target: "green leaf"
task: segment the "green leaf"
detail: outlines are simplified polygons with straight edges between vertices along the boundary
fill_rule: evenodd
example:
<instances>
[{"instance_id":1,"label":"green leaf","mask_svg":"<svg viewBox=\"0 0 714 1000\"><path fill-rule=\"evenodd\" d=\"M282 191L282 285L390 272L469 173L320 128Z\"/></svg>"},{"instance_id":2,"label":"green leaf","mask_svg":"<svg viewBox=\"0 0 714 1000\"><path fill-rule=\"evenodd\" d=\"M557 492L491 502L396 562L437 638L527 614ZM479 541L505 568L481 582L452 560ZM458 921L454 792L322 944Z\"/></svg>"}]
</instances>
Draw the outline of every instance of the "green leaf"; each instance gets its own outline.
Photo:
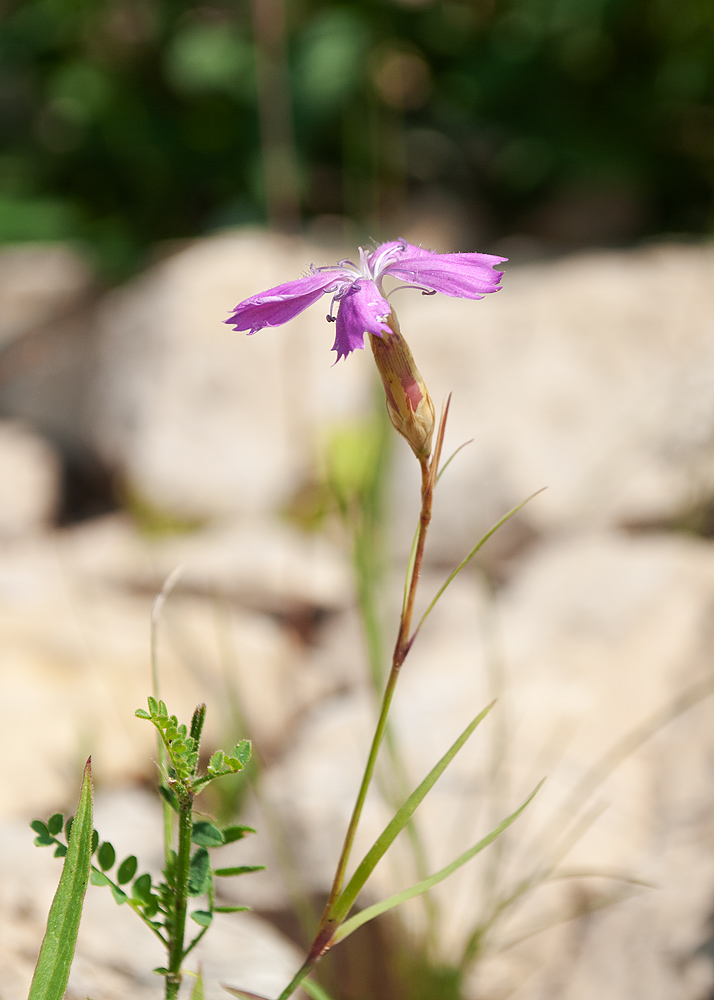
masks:
<instances>
[{"instance_id":1,"label":"green leaf","mask_svg":"<svg viewBox=\"0 0 714 1000\"><path fill-rule=\"evenodd\" d=\"M265 866L238 866L236 867L232 867L217 869L214 872L215 875L223 877L231 877L254 872L266 870Z\"/></svg>"},{"instance_id":2,"label":"green leaf","mask_svg":"<svg viewBox=\"0 0 714 1000\"><path fill-rule=\"evenodd\" d=\"M57 844L54 853L54 857L58 858L66 856L68 848L62 844ZM91 840L90 842L90 854L91 852Z\"/></svg>"},{"instance_id":3,"label":"green leaf","mask_svg":"<svg viewBox=\"0 0 714 1000\"><path fill-rule=\"evenodd\" d=\"M248 826L240 825L235 825L233 826L225 827L222 831L224 843L228 844L242 839L245 835L250 833L255 834L256 830Z\"/></svg>"},{"instance_id":4,"label":"green leaf","mask_svg":"<svg viewBox=\"0 0 714 1000\"><path fill-rule=\"evenodd\" d=\"M37 846L49 846L55 844L55 839L50 833L46 824L39 820L33 820L30 825L33 831L39 835L34 840L34 844Z\"/></svg>"},{"instance_id":5,"label":"green leaf","mask_svg":"<svg viewBox=\"0 0 714 1000\"><path fill-rule=\"evenodd\" d=\"M314 1000L333 1000L327 992L321 985L308 979L303 979L300 985L303 990Z\"/></svg>"},{"instance_id":6,"label":"green leaf","mask_svg":"<svg viewBox=\"0 0 714 1000\"><path fill-rule=\"evenodd\" d=\"M191 918L201 927L207 927L211 924L213 917L212 913L210 911L200 910L195 910L190 914Z\"/></svg>"},{"instance_id":7,"label":"green leaf","mask_svg":"<svg viewBox=\"0 0 714 1000\"><path fill-rule=\"evenodd\" d=\"M221 983L223 990L241 1000L270 1000L266 997L265 996L231 987Z\"/></svg>"},{"instance_id":8,"label":"green leaf","mask_svg":"<svg viewBox=\"0 0 714 1000\"><path fill-rule=\"evenodd\" d=\"M250 741L245 739L238 742L230 753L225 758L238 761L241 767L245 767L250 761L252 749L252 745Z\"/></svg>"},{"instance_id":9,"label":"green leaf","mask_svg":"<svg viewBox=\"0 0 714 1000\"><path fill-rule=\"evenodd\" d=\"M121 889L114 885L110 883L110 888L113 896L115 900L118 905L122 905L128 901L128 897L126 893Z\"/></svg>"},{"instance_id":10,"label":"green leaf","mask_svg":"<svg viewBox=\"0 0 714 1000\"><path fill-rule=\"evenodd\" d=\"M136 856L130 855L122 862L117 871L116 880L121 885L128 883L134 878L138 866L138 862Z\"/></svg>"},{"instance_id":11,"label":"green leaf","mask_svg":"<svg viewBox=\"0 0 714 1000\"><path fill-rule=\"evenodd\" d=\"M193 855L190 862L188 893L189 896L196 896L200 895L207 890L210 880L211 871L208 851L201 846Z\"/></svg>"},{"instance_id":12,"label":"green leaf","mask_svg":"<svg viewBox=\"0 0 714 1000\"><path fill-rule=\"evenodd\" d=\"M213 912L224 913L247 912L251 910L251 907L247 906L215 906Z\"/></svg>"},{"instance_id":13,"label":"green leaf","mask_svg":"<svg viewBox=\"0 0 714 1000\"><path fill-rule=\"evenodd\" d=\"M438 591L422 616L414 631L411 641L416 637L427 618L445 591L461 571L468 564L484 545L499 529L505 523L546 488L543 487L507 512L480 540L452 572Z\"/></svg>"},{"instance_id":14,"label":"green leaf","mask_svg":"<svg viewBox=\"0 0 714 1000\"><path fill-rule=\"evenodd\" d=\"M100 871L94 868L91 869L90 876L91 884L95 886L104 886L111 885L110 880Z\"/></svg>"},{"instance_id":15,"label":"green leaf","mask_svg":"<svg viewBox=\"0 0 714 1000\"><path fill-rule=\"evenodd\" d=\"M112 844L108 842L103 842L99 848L97 855L97 861L100 868L104 871L106 871L113 867L116 859L116 853Z\"/></svg>"},{"instance_id":16,"label":"green leaf","mask_svg":"<svg viewBox=\"0 0 714 1000\"><path fill-rule=\"evenodd\" d=\"M70 840L58 887L49 912L46 930L27 1000L62 1000L66 989L75 948L85 893L89 878L91 859L92 811L91 757L85 766L79 801L77 809L74 835Z\"/></svg>"},{"instance_id":17,"label":"green leaf","mask_svg":"<svg viewBox=\"0 0 714 1000\"><path fill-rule=\"evenodd\" d=\"M95 829L92 834L92 842L91 840L92 848L92 855L96 852L99 845L99 832Z\"/></svg>"},{"instance_id":18,"label":"green leaf","mask_svg":"<svg viewBox=\"0 0 714 1000\"><path fill-rule=\"evenodd\" d=\"M64 817L62 813L56 813L48 819L47 828L52 835L55 836L61 832L64 822Z\"/></svg>"},{"instance_id":19,"label":"green leaf","mask_svg":"<svg viewBox=\"0 0 714 1000\"><path fill-rule=\"evenodd\" d=\"M214 847L222 845L225 842L223 833L219 828L209 821L202 820L194 823L192 830L192 842L200 846L207 847Z\"/></svg>"},{"instance_id":20,"label":"green leaf","mask_svg":"<svg viewBox=\"0 0 714 1000\"><path fill-rule=\"evenodd\" d=\"M193 987L190 1000L205 1000L204 987L202 972L199 966L199 970Z\"/></svg>"},{"instance_id":21,"label":"green leaf","mask_svg":"<svg viewBox=\"0 0 714 1000\"><path fill-rule=\"evenodd\" d=\"M148 873L144 873L135 880L132 887L132 894L133 898L145 904L149 904L153 898L151 892L152 884L151 875Z\"/></svg>"},{"instance_id":22,"label":"green leaf","mask_svg":"<svg viewBox=\"0 0 714 1000\"><path fill-rule=\"evenodd\" d=\"M409 822L418 806L477 727L490 711L494 703L491 703L472 721L402 806L375 842L355 871L350 881L338 899L333 911L333 918L336 924L341 923L351 908L358 894L379 861L396 838Z\"/></svg>"},{"instance_id":23,"label":"green leaf","mask_svg":"<svg viewBox=\"0 0 714 1000\"><path fill-rule=\"evenodd\" d=\"M135 717L146 720L151 720L151 715L143 709L137 709L135 712Z\"/></svg>"},{"instance_id":24,"label":"green leaf","mask_svg":"<svg viewBox=\"0 0 714 1000\"><path fill-rule=\"evenodd\" d=\"M72 826L74 820L74 816L70 816L67 820L65 824L65 841L69 842Z\"/></svg>"},{"instance_id":25,"label":"green leaf","mask_svg":"<svg viewBox=\"0 0 714 1000\"><path fill-rule=\"evenodd\" d=\"M158 791L161 796L175 812L178 812L178 801L173 791L164 785L158 785Z\"/></svg>"},{"instance_id":26,"label":"green leaf","mask_svg":"<svg viewBox=\"0 0 714 1000\"><path fill-rule=\"evenodd\" d=\"M333 939L334 945L343 940L365 923L410 899L422 894L445 879L490 844L522 814L545 782L541 781L522 805L489 834L443 869L412 887L367 908L343 923L337 930Z\"/></svg>"}]
</instances>

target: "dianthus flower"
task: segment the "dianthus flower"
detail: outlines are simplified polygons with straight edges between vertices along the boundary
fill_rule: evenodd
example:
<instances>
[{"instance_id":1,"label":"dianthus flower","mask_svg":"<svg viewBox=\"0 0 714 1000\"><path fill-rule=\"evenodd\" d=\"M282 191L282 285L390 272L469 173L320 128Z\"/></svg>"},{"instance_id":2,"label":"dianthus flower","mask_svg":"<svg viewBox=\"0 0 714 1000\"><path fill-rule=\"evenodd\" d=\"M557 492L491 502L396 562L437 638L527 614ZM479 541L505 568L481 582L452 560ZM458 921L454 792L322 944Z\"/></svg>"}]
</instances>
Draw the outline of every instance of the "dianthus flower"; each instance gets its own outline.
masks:
<instances>
[{"instance_id":1,"label":"dianthus flower","mask_svg":"<svg viewBox=\"0 0 714 1000\"><path fill-rule=\"evenodd\" d=\"M379 338L394 332L388 322L392 310L382 288L382 281L387 275L397 279L407 287L414 287L426 294L442 293L454 297L481 299L485 294L499 290L501 273L492 269L506 258L478 253L435 253L400 240L381 244L371 254L360 248L359 266L346 259L335 264L319 267L312 266L308 275L249 297L237 305L226 323L251 335L264 328L282 325L301 313L325 294L332 294L332 300L327 319L337 325L333 348L338 360L363 347L365 332Z\"/></svg>"}]
</instances>

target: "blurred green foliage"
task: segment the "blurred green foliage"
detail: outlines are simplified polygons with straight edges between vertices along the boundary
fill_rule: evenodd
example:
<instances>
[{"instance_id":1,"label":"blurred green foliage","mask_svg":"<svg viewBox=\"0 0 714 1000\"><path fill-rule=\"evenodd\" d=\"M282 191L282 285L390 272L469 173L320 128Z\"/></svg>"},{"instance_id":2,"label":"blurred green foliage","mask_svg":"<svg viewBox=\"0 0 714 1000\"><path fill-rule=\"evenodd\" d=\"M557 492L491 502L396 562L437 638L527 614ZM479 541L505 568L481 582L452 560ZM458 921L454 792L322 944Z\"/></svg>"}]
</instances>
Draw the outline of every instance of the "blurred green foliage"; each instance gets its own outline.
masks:
<instances>
[{"instance_id":1,"label":"blurred green foliage","mask_svg":"<svg viewBox=\"0 0 714 1000\"><path fill-rule=\"evenodd\" d=\"M349 217L376 236L414 207L433 204L490 245L508 234L528 234L554 247L621 242L660 232L710 233L714 214L714 3L707 0L391 0L284 0L285 36L272 50L284 56L283 76L290 93L295 165L303 219ZM195 3L181 0L5 0L0 21L0 240L75 238L87 241L110 274L128 273L154 241L186 238L229 225L265 220L255 29L248 0Z\"/></svg>"}]
</instances>

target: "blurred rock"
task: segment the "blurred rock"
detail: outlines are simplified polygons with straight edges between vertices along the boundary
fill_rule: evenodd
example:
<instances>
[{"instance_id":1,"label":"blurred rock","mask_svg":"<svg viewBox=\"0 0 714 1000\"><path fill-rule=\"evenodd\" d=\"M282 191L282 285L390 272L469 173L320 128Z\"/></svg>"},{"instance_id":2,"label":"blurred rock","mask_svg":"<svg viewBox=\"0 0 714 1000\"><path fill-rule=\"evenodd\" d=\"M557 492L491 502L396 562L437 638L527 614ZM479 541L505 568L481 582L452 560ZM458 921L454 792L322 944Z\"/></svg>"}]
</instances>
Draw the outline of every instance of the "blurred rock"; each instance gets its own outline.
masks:
<instances>
[{"instance_id":1,"label":"blurred rock","mask_svg":"<svg viewBox=\"0 0 714 1000\"><path fill-rule=\"evenodd\" d=\"M24 421L39 430L62 450L72 462L80 461L91 448L86 409L87 396L94 372L94 328L92 313L97 292L87 262L68 245L27 244L0 250L0 415Z\"/></svg>"},{"instance_id":2,"label":"blurred rock","mask_svg":"<svg viewBox=\"0 0 714 1000\"><path fill-rule=\"evenodd\" d=\"M714 494L714 248L670 245L630 252L591 253L507 270L502 291L477 303L438 296L424 299L404 291L397 298L400 321L435 401L454 391L445 453L472 438L473 442L453 462L439 487L431 551L454 558L511 507L542 487L548 488L519 515L517 523L537 532L564 532L610 526L667 526L682 520ZM397 479L400 509L414 493L416 474L404 449ZM505 545L514 521L498 542Z\"/></svg>"},{"instance_id":3,"label":"blurred rock","mask_svg":"<svg viewBox=\"0 0 714 1000\"><path fill-rule=\"evenodd\" d=\"M180 516L197 517L274 510L291 495L305 471L315 463L315 444L322 422L357 412L366 404L368 366L364 362L333 368L329 350L335 331L324 322L329 300L295 320L289 331L270 330L249 340L222 324L232 306L252 293L303 274L312 260L322 263L326 251L293 239L249 231L202 241L158 266L135 283L111 295L103 310L100 373L96 396L94 429L97 446L105 460L120 470L130 489L147 502Z\"/></svg>"},{"instance_id":4,"label":"blurred rock","mask_svg":"<svg viewBox=\"0 0 714 1000\"><path fill-rule=\"evenodd\" d=\"M516 991L529 1000L550 997L632 999L635 983L654 984L640 995L698 1000L712 987L714 970L706 957L709 916L714 908L714 732L710 723L712 702L711 637L714 630L714 546L681 538L629 538L597 534L535 550L494 606L476 580L462 579L448 592L409 655L395 699L394 718L413 786L422 778L470 719L496 694L499 702L418 810L418 822L432 872L442 867L502 821L546 775L548 781L530 807L497 844L434 890L442 959L454 962L472 930L527 879L537 886L501 914L487 933L468 995L490 1000ZM303 877L322 890L329 882L364 761L373 711L368 696L354 692L315 709L288 759L270 775L267 786L291 831ZM407 844L400 844L376 871L367 899L384 896L417 881ZM366 811L356 859L380 832L390 813L375 794ZM406 924L424 930L423 911L416 900L403 910Z\"/></svg>"},{"instance_id":5,"label":"blurred rock","mask_svg":"<svg viewBox=\"0 0 714 1000\"><path fill-rule=\"evenodd\" d=\"M36 533L48 528L56 515L60 494L60 470L58 457L48 442L18 423L0 420L0 540Z\"/></svg>"},{"instance_id":6,"label":"blurred rock","mask_svg":"<svg viewBox=\"0 0 714 1000\"><path fill-rule=\"evenodd\" d=\"M114 783L153 775L154 737L151 728L133 717L151 689L150 654L150 617L153 600L169 572L182 562L185 570L160 619L158 653L162 695L173 712L185 720L200 701L208 702L207 745L232 744L248 730L261 756L269 758L281 749L297 719L314 701L348 683L344 667L317 657L311 650L323 620L336 612L347 592L344 567L324 543L302 539L285 529L263 530L250 535L214 528L202 545L199 537L146 540L126 518L114 516L58 532L53 537L6 542L0 566L0 753L13 758L21 747L32 746L21 769L6 774L3 810L14 817L67 800L85 756L93 753L97 781Z\"/></svg>"},{"instance_id":7,"label":"blurred rock","mask_svg":"<svg viewBox=\"0 0 714 1000\"><path fill-rule=\"evenodd\" d=\"M446 452L471 438L475 441L459 456L440 486L432 550L450 561L509 508L545 485L549 491L532 504L499 540L508 554L537 532L674 521L714 491L714 249L673 245L628 252L600 252L509 269L502 292L478 302L401 291L395 298L400 320L435 400L454 390ZM282 329L266 329L250 340L220 324L231 307L243 297L301 274L312 261L332 260L335 251L254 230L200 241L110 297L103 310L100 372L91 431L101 455L122 472L131 490L158 508L194 518L277 508L293 492L318 455L321 430L333 420L366 410L373 375L371 359L362 352L331 368L332 329L323 322L327 298ZM411 539L412 520L403 514L416 490L417 469L406 446L399 442L398 500L405 538Z\"/></svg>"},{"instance_id":8,"label":"blurred rock","mask_svg":"<svg viewBox=\"0 0 714 1000\"><path fill-rule=\"evenodd\" d=\"M92 286L92 277L84 260L66 244L29 244L6 246L0 249L0 349L42 324L61 318L76 307Z\"/></svg>"}]
</instances>

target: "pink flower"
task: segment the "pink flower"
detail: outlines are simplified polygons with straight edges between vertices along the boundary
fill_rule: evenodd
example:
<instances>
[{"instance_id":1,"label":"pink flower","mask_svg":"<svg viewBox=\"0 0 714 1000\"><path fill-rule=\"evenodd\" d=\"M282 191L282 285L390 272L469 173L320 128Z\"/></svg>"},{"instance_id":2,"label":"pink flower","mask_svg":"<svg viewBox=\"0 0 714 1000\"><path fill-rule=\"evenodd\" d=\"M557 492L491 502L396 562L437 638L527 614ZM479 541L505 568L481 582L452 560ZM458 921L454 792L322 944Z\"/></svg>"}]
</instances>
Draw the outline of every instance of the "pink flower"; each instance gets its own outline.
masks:
<instances>
[{"instance_id":1,"label":"pink flower","mask_svg":"<svg viewBox=\"0 0 714 1000\"><path fill-rule=\"evenodd\" d=\"M392 332L386 321L392 311L382 288L383 277L389 275L427 294L439 292L455 297L478 299L499 289L502 272L494 270L494 265L504 262L506 258L476 253L435 253L410 244L402 239L377 246L369 255L360 247L359 267L347 259L322 267L311 266L311 274L275 287L250 297L239 303L225 322L235 329L253 334L265 327L282 325L301 313L325 294L332 294L332 301L327 320L336 323L336 335L333 349L339 359L364 346L364 333L380 336ZM337 314L332 315L337 302Z\"/></svg>"}]
</instances>

